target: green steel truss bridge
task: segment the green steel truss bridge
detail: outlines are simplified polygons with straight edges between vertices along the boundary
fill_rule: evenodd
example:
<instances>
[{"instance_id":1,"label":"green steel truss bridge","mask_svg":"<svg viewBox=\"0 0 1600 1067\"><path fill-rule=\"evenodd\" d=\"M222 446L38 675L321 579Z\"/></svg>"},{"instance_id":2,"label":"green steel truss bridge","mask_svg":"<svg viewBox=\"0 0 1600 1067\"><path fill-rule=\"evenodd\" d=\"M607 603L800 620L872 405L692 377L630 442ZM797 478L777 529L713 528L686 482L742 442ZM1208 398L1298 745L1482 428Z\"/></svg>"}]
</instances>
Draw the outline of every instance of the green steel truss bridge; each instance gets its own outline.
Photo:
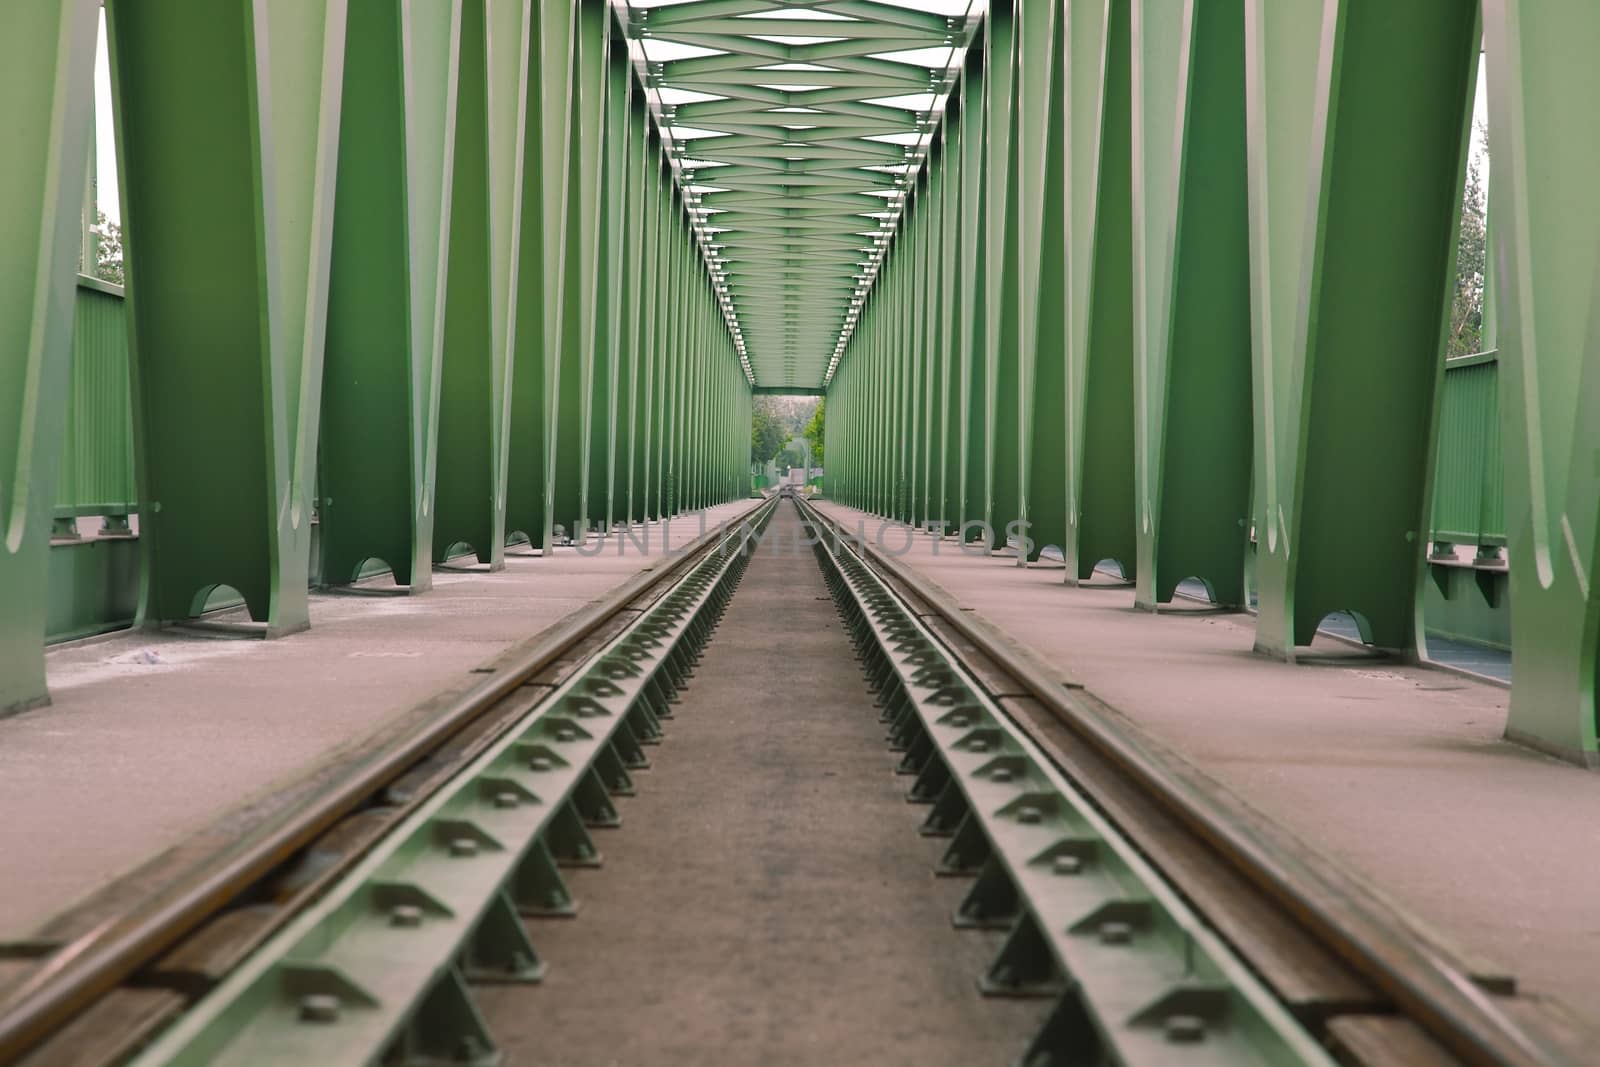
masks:
<instances>
[{"instance_id":1,"label":"green steel truss bridge","mask_svg":"<svg viewBox=\"0 0 1600 1067\"><path fill-rule=\"evenodd\" d=\"M47 705L46 644L69 635L185 623L232 595L267 639L308 630L312 594L381 573L418 595L451 559L503 571L509 547L541 556L718 507L744 525L699 535L683 560L642 572L453 697L436 730L350 772L343 790L149 910L96 930L61 972L0 993L0 1063L38 1047L109 990L152 984L150 968L384 791L468 723L505 720L417 795L384 802L385 831L257 932L198 997L118 1047L151 1063L249 1062L259 1040L301 1062L497 1062L475 990L544 975L521 919L573 914L564 868L599 864L590 829L609 828L729 612L743 581L797 601L784 611L844 637L834 659L866 668L874 717L942 849L936 872L971 879L956 925L1005 931L982 990L1048 1002L1029 1023L1024 1062L1241 1062L1473 1062L1562 1062L1536 1026L1502 1004L1508 983L1394 936L1358 886L1299 860L1074 702L1080 689L964 619L962 607L846 524L854 514L988 560L1061 566L1066 585L1101 585L1108 560L1152 614L1193 593L1248 620L1258 656L1297 664L1332 613L1397 664L1427 659L1429 597L1478 597L1514 630L1506 737L1580 767L1600 767L1600 332L1600 136L1600 5L1576 0L103 0L113 113L94 114L100 0L11 0L0 12L0 92L9 140L0 158L0 714ZM752 406L761 393L825 397L825 504L749 498ZM1491 162L1481 348L1446 359L1476 97L1484 97ZM126 284L94 279L96 191L114 181L122 205ZM91 515L120 546L88 571L56 550ZM725 663L723 711L770 662L749 646ZM803 577L750 539L767 528L809 540ZM1097 777L1156 799L1148 827L1096 793ZM1012 706L1020 698L1072 722L1068 755ZM1305 1000L1275 967L1305 958L1338 978ZM117 174L95 174L96 123L115 130ZM423 931L415 968L393 967L397 931ZM1099 969L1105 953L1132 946L1138 964ZM1281 926L1292 949L1253 950Z\"/></svg>"}]
</instances>

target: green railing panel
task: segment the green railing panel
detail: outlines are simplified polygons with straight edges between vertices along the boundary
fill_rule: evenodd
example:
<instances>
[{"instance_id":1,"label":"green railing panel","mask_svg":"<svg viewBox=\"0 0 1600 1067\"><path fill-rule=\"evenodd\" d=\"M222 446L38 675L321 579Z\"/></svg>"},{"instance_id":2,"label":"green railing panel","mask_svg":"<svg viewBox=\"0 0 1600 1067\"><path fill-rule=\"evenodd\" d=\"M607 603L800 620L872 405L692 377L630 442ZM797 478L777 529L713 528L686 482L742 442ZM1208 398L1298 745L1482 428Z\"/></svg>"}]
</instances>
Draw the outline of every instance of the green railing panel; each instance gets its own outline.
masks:
<instances>
[{"instance_id":1,"label":"green railing panel","mask_svg":"<svg viewBox=\"0 0 1600 1067\"><path fill-rule=\"evenodd\" d=\"M1505 544L1504 464L1500 446L1499 364L1492 354L1451 360L1446 367L1435 453L1432 511L1432 537L1433 541L1483 545Z\"/></svg>"},{"instance_id":2,"label":"green railing panel","mask_svg":"<svg viewBox=\"0 0 1600 1067\"><path fill-rule=\"evenodd\" d=\"M72 353L64 451L55 497L57 514L84 515L125 514L135 509L137 496L133 462L130 375L125 304L122 295L106 284L82 277L76 290L73 321Z\"/></svg>"}]
</instances>

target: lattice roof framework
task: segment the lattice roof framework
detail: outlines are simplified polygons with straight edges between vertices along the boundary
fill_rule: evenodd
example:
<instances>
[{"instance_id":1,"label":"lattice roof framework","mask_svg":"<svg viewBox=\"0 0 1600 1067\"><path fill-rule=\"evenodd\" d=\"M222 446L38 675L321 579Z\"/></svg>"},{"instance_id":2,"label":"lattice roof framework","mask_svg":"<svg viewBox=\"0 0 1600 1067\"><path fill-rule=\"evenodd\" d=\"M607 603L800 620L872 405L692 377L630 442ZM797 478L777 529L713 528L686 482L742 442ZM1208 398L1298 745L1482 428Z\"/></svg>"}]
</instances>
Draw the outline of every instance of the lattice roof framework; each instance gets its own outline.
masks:
<instances>
[{"instance_id":1,"label":"lattice roof framework","mask_svg":"<svg viewBox=\"0 0 1600 1067\"><path fill-rule=\"evenodd\" d=\"M732 330L753 383L766 389L822 389L840 357L903 209L904 196L924 155L983 4L978 0L684 0L651 3L617 0L656 109Z\"/></svg>"}]
</instances>

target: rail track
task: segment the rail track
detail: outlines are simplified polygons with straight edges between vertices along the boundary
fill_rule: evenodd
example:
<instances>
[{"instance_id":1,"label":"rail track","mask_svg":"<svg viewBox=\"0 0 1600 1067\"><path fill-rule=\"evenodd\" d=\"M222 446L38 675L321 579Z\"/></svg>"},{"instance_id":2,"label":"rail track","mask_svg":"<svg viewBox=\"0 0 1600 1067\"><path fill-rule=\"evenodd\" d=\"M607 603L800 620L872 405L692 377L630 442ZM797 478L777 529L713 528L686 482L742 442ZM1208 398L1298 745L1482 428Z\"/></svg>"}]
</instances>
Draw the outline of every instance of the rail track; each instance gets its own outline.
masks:
<instances>
[{"instance_id":1,"label":"rail track","mask_svg":"<svg viewBox=\"0 0 1600 1067\"><path fill-rule=\"evenodd\" d=\"M157 876L143 869L53 925L75 932L69 941L39 945L39 964L0 998L0 1064L25 1062L32 1067L121 1063L244 964L264 945L340 883L357 864L492 745L596 667L598 655L628 631L662 654L649 676L647 698L629 712L630 733L588 754L598 773L624 789L628 761L638 763L638 746L651 743L650 722L681 679L685 665L743 566L742 540L771 516L770 500L743 512L732 529L702 534L673 557L645 569L608 595L472 673L472 681L421 704L403 729L299 784L296 803L245 828L220 825L198 857L178 856L181 870L150 888ZM586 847L583 829L569 818L576 805L601 805L595 776L563 773L572 803L563 805L555 836L575 849ZM669 641L643 633L661 615L674 618ZM684 598L705 590L706 574L716 573L713 593L695 599L693 616L684 615ZM588 733L576 722L566 729Z\"/></svg>"},{"instance_id":2,"label":"rail track","mask_svg":"<svg viewBox=\"0 0 1600 1067\"><path fill-rule=\"evenodd\" d=\"M1537 1004L1519 1004L1508 979L1474 969L1411 928L1365 886L1229 799L1182 762L1142 741L1110 710L1079 689L1073 689L1019 646L964 613L951 599L865 538L843 529L809 504L801 504L823 560L850 594L855 626L881 634L894 627L899 649L909 640L920 656L937 647L941 658L978 665L962 684L963 697L987 694L1044 752L1050 765L1082 789L1184 898L1191 901L1282 1004L1345 1063L1577 1064L1584 1055ZM876 681L892 706L927 699L926 680L905 672L904 652L878 653ZM956 767L946 758L943 773L952 775ZM882 639L862 643L882 650ZM1536 1017L1527 1023L1513 1011Z\"/></svg>"},{"instance_id":3,"label":"rail track","mask_svg":"<svg viewBox=\"0 0 1600 1067\"><path fill-rule=\"evenodd\" d=\"M782 501L772 499L749 511L738 529L701 538L680 561L648 572L538 641L507 656L475 686L444 698L419 727L152 899L140 901L57 952L0 1004L0 1063L347 1063L500 1062L502 1052L475 1001L475 988L539 981L546 965L523 919L570 915L577 906L563 871L599 862L591 829L612 825L666 719L696 710L681 691ZM1375 900L1119 727L1113 716L916 576L800 499L786 526L803 530L849 637L913 803L927 806L920 831L940 844L935 873L965 886L954 925L1004 933L977 984L986 995L1044 1001L1043 1023L996 1056L1035 1065L1076 1063L1545 1064L1580 1061L1514 1013L1516 998L1405 929Z\"/></svg>"}]
</instances>

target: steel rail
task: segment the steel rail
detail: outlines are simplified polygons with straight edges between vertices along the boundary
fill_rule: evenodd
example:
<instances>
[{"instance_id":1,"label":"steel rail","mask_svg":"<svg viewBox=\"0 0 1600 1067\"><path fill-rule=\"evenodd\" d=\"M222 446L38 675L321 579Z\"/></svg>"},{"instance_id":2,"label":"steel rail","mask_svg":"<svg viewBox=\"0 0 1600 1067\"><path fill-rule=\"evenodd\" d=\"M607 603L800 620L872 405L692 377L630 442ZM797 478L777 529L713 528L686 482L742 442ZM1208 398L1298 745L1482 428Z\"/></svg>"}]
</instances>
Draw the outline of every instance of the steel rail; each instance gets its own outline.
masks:
<instances>
[{"instance_id":1,"label":"steel rail","mask_svg":"<svg viewBox=\"0 0 1600 1067\"><path fill-rule=\"evenodd\" d=\"M979 986L993 996L1050 996L1057 1004L1019 1062L1057 1062L1061 1057L1153 1067L1174 1063L1330 1065L1334 1062L1236 951L1211 930L1170 879L1145 858L1129 836L1100 812L1091 794L1068 777L879 573L837 541L812 536L825 576L868 669L894 748L905 753L899 772L917 776L907 799L933 805L921 832L952 839L937 873L976 876L956 915L956 925L1005 928L1007 939Z\"/></svg>"},{"instance_id":2,"label":"steel rail","mask_svg":"<svg viewBox=\"0 0 1600 1067\"><path fill-rule=\"evenodd\" d=\"M944 622L1017 681L1075 736L1116 767L1172 817L1206 843L1285 912L1382 993L1445 1048L1465 1062L1484 1067L1547 1067L1578 1063L1502 1011L1465 970L1432 945L1404 930L1389 909L1345 874L1314 867L1285 841L1261 837L1234 811L1083 702L1074 702L1065 687L1028 655L1002 643L959 608L954 599L911 568L881 552L805 501L804 510L868 565L893 577L935 610Z\"/></svg>"},{"instance_id":3,"label":"steel rail","mask_svg":"<svg viewBox=\"0 0 1600 1067\"><path fill-rule=\"evenodd\" d=\"M139 1064L373 1063L400 1057L485 1064L497 1061L495 1042L470 999L469 982L538 982L545 970L519 916L570 915L573 900L556 866L596 866L601 859L585 827L620 824L610 796L632 791L627 768L648 766L639 742L660 736L660 725L748 563L748 541L773 513L773 504L720 538L670 590L524 713L486 749L434 791L332 886L284 926L132 1062Z\"/></svg>"},{"instance_id":4,"label":"steel rail","mask_svg":"<svg viewBox=\"0 0 1600 1067\"><path fill-rule=\"evenodd\" d=\"M325 792L242 839L172 893L155 898L99 926L59 951L0 1005L0 1063L12 1063L199 926L227 904L295 854L527 681L554 663L639 598L684 573L719 543L720 530L711 530L688 542L674 564L643 570L600 599L566 616L534 647L463 692L415 732L379 752ZM740 526L772 502L764 500L739 513L731 524Z\"/></svg>"}]
</instances>

